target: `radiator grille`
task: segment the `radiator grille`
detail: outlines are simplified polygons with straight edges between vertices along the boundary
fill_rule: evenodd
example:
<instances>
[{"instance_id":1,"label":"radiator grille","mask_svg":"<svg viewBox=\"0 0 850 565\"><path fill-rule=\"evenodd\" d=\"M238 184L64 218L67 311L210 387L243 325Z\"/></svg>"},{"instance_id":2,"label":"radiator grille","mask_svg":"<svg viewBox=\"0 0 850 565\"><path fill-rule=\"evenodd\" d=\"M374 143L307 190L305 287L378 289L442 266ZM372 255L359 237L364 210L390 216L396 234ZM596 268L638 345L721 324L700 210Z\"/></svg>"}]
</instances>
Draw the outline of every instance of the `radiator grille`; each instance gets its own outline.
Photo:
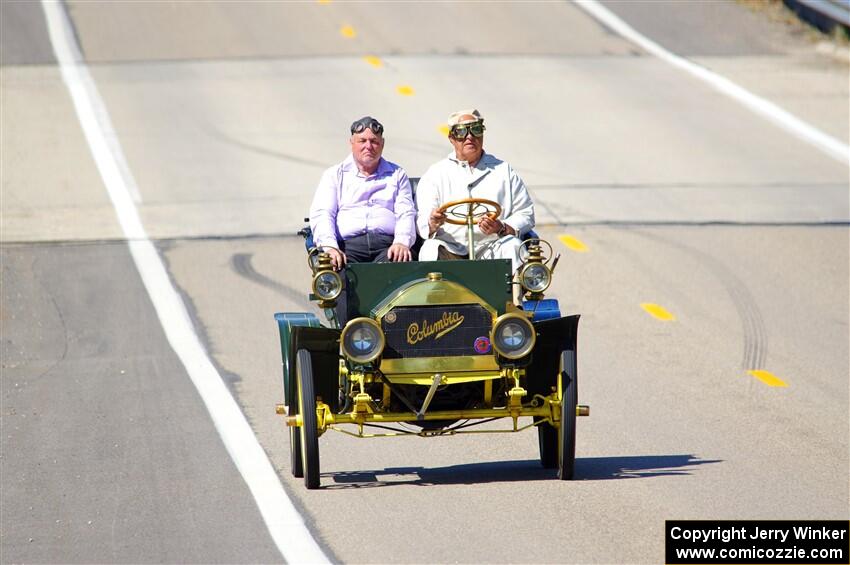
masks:
<instances>
[{"instance_id":1,"label":"radiator grille","mask_svg":"<svg viewBox=\"0 0 850 565\"><path fill-rule=\"evenodd\" d=\"M446 356L463 356L487 354L491 352L489 337L492 321L492 315L480 305L462 305L442 306L398 307L387 313L382 320L382 328L386 337L386 345L383 356L387 359Z\"/></svg>"}]
</instances>

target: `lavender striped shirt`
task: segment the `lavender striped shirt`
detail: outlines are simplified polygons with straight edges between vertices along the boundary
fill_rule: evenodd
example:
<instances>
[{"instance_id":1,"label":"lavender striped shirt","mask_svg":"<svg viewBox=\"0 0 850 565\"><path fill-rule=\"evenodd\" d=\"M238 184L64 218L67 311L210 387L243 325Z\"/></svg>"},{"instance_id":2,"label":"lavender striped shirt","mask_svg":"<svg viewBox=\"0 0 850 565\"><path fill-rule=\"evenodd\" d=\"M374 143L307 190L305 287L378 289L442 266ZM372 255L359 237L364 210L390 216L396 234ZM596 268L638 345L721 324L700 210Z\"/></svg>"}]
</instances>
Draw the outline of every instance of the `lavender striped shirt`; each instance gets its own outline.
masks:
<instances>
[{"instance_id":1,"label":"lavender striped shirt","mask_svg":"<svg viewBox=\"0 0 850 565\"><path fill-rule=\"evenodd\" d=\"M353 158L350 154L343 162L326 170L323 174L316 190L310 210L310 222L315 244L321 247L339 247L338 241L369 232L376 232L394 236L394 242L411 247L415 240L415 210L410 182L404 169L393 163L381 158L375 173L367 177L359 171Z\"/></svg>"}]
</instances>

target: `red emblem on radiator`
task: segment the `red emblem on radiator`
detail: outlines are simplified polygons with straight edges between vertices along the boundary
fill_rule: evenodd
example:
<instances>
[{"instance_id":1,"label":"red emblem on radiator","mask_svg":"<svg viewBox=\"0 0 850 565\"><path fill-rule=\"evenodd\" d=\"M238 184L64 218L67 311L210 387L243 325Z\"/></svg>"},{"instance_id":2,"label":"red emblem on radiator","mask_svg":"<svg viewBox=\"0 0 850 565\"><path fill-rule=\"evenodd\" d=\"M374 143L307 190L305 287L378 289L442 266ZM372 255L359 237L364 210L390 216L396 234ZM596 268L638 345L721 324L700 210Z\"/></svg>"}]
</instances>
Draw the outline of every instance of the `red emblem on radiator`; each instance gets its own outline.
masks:
<instances>
[{"instance_id":1,"label":"red emblem on radiator","mask_svg":"<svg viewBox=\"0 0 850 565\"><path fill-rule=\"evenodd\" d=\"M489 353L491 350L491 343L488 337L483 337L483 336L475 339L473 347L477 353L482 354Z\"/></svg>"}]
</instances>

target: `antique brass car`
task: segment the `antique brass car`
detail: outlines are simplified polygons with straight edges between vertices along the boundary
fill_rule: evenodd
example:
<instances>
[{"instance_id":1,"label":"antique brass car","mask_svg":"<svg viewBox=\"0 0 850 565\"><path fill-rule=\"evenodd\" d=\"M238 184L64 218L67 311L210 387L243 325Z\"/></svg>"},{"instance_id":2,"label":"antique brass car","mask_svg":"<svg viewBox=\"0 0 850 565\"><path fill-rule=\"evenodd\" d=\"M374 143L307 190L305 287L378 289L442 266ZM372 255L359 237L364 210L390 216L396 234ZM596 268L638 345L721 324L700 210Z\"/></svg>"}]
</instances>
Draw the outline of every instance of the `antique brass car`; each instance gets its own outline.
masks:
<instances>
[{"instance_id":1,"label":"antique brass car","mask_svg":"<svg viewBox=\"0 0 850 565\"><path fill-rule=\"evenodd\" d=\"M589 407L578 405L576 342L579 315L561 316L557 300L544 298L557 260L549 244L533 235L522 243L523 266L513 275L510 260L472 260L363 264L349 264L341 273L333 270L328 256L308 243L308 263L313 272L312 295L327 320L324 326L313 313L277 313L283 365L284 403L276 406L290 430L291 470L295 477L303 477L308 490L320 487L319 437L327 431L339 431L359 438L408 434L429 437L483 431L472 427L501 418L508 424L494 431L515 432L537 427L541 464L556 469L559 479L572 479L575 459L576 416L589 414ZM473 235L472 227L484 212L498 216L498 206L489 201L467 200L445 206L469 226L470 243Z\"/></svg>"}]
</instances>

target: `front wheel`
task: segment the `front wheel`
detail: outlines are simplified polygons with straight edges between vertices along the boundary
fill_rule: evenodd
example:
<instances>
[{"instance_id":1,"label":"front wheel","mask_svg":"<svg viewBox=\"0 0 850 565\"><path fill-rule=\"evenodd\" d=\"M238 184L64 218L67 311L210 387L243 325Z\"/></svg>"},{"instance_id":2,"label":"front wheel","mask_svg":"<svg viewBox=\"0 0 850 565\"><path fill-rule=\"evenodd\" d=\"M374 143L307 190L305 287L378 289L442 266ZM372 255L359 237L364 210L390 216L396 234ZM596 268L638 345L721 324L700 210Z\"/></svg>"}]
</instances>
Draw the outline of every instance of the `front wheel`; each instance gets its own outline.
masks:
<instances>
[{"instance_id":1,"label":"front wheel","mask_svg":"<svg viewBox=\"0 0 850 565\"><path fill-rule=\"evenodd\" d=\"M545 468L549 469L557 467L558 463L558 430L546 421L537 425L539 448L541 465ZM534 418L539 421L542 418Z\"/></svg>"},{"instance_id":2,"label":"front wheel","mask_svg":"<svg viewBox=\"0 0 850 565\"><path fill-rule=\"evenodd\" d=\"M289 427L290 454L291 472L294 477L299 478L303 478L303 469L301 447L301 440L299 427ZM296 404L289 408L288 417L296 416L298 412Z\"/></svg>"},{"instance_id":3,"label":"front wheel","mask_svg":"<svg viewBox=\"0 0 850 565\"><path fill-rule=\"evenodd\" d=\"M296 373L298 381L298 392L299 412L302 417L302 425L300 431L301 456L303 467L303 475L306 489L317 489L320 485L319 454L317 422L316 397L314 390L312 364L310 352L302 349L297 352L296 361Z\"/></svg>"},{"instance_id":4,"label":"front wheel","mask_svg":"<svg viewBox=\"0 0 850 565\"><path fill-rule=\"evenodd\" d=\"M558 432L558 478L562 480L571 480L574 474L575 458L576 426L577 398L577 363L575 350L562 351L559 377L560 381L561 401L561 420Z\"/></svg>"}]
</instances>

